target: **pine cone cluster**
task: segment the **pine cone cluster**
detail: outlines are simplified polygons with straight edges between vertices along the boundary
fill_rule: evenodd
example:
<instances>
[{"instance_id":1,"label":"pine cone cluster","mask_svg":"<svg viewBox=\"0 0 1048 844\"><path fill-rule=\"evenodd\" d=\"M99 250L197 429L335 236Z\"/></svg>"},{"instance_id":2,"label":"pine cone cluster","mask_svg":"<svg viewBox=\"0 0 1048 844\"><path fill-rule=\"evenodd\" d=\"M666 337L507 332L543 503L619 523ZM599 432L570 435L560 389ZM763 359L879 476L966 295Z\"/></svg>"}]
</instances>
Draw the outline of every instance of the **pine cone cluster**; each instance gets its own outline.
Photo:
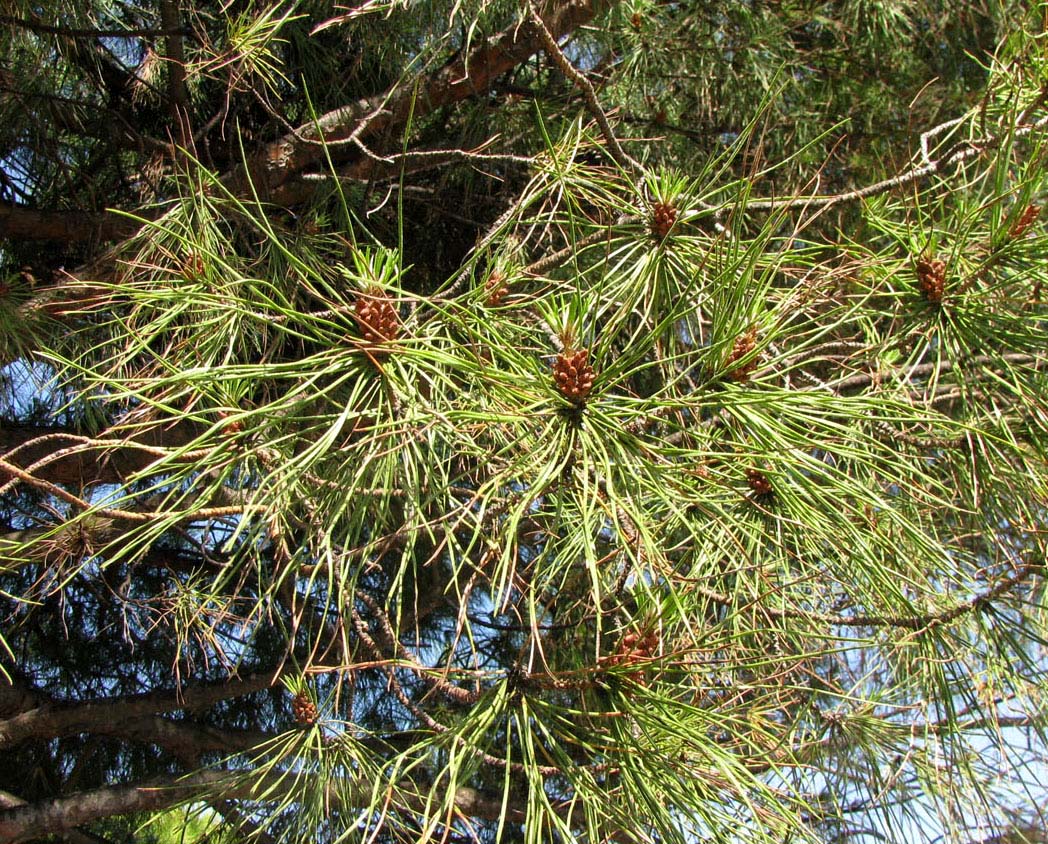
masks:
<instances>
[{"instance_id":1,"label":"pine cone cluster","mask_svg":"<svg viewBox=\"0 0 1048 844\"><path fill-rule=\"evenodd\" d=\"M672 204L661 202L655 202L652 209L651 228L653 236L660 241L666 238L676 221L678 213L676 208Z\"/></svg>"},{"instance_id":2,"label":"pine cone cluster","mask_svg":"<svg viewBox=\"0 0 1048 844\"><path fill-rule=\"evenodd\" d=\"M553 367L554 380L559 391L564 397L577 404L583 403L590 393L595 379L595 373L593 367L588 362L589 350L584 348L573 352L567 349L556 357Z\"/></svg>"},{"instance_id":3,"label":"pine cone cluster","mask_svg":"<svg viewBox=\"0 0 1048 844\"><path fill-rule=\"evenodd\" d=\"M398 312L393 301L380 290L376 288L357 298L355 305L355 317L364 340L369 343L382 343L394 341L399 333L400 324Z\"/></svg>"},{"instance_id":4,"label":"pine cone cluster","mask_svg":"<svg viewBox=\"0 0 1048 844\"><path fill-rule=\"evenodd\" d=\"M917 275L921 292L927 301L934 304L939 304L942 300L945 287L946 263L938 259L920 258L916 264Z\"/></svg>"},{"instance_id":5,"label":"pine cone cluster","mask_svg":"<svg viewBox=\"0 0 1048 844\"><path fill-rule=\"evenodd\" d=\"M189 281L195 281L199 280L204 276L205 270L205 266L203 258L195 252L191 252L182 260L181 273L184 278Z\"/></svg>"},{"instance_id":6,"label":"pine cone cluster","mask_svg":"<svg viewBox=\"0 0 1048 844\"><path fill-rule=\"evenodd\" d=\"M311 726L316 722L318 715L318 711L316 706L306 691L302 690L297 693L293 699L292 704L292 710L293 716L297 724L301 726Z\"/></svg>"},{"instance_id":7,"label":"pine cone cluster","mask_svg":"<svg viewBox=\"0 0 1048 844\"><path fill-rule=\"evenodd\" d=\"M737 366L732 366L738 361L752 352L756 346L757 334L756 328L752 327L737 337L731 352L726 361L726 367L728 371L728 377L738 382L747 382L753 372L757 367L759 361L755 358Z\"/></svg>"},{"instance_id":8,"label":"pine cone cluster","mask_svg":"<svg viewBox=\"0 0 1048 844\"><path fill-rule=\"evenodd\" d=\"M498 270L493 270L484 284L486 295L485 303L490 307L494 307L500 304L504 298L510 291L504 273Z\"/></svg>"},{"instance_id":9,"label":"pine cone cluster","mask_svg":"<svg viewBox=\"0 0 1048 844\"><path fill-rule=\"evenodd\" d=\"M1009 239L1014 240L1018 239L1023 236L1040 215L1041 208L1034 204L1030 204L1024 210L1021 216L1013 225L1009 231Z\"/></svg>"},{"instance_id":10,"label":"pine cone cluster","mask_svg":"<svg viewBox=\"0 0 1048 844\"><path fill-rule=\"evenodd\" d=\"M746 476L747 482L750 488L756 496L764 496L773 492L773 488L769 479L758 469L751 468L746 471Z\"/></svg>"},{"instance_id":11,"label":"pine cone cluster","mask_svg":"<svg viewBox=\"0 0 1048 844\"><path fill-rule=\"evenodd\" d=\"M657 632L652 631L643 636L631 631L622 637L615 652L601 658L600 663L606 667L629 666L643 666L657 656L660 640ZM644 680L636 679L641 685L645 685Z\"/></svg>"},{"instance_id":12,"label":"pine cone cluster","mask_svg":"<svg viewBox=\"0 0 1048 844\"><path fill-rule=\"evenodd\" d=\"M220 421L224 423L222 426L222 433L229 435L240 433L243 429L243 425L241 421L233 418L230 412L223 410L219 410L216 415Z\"/></svg>"}]
</instances>

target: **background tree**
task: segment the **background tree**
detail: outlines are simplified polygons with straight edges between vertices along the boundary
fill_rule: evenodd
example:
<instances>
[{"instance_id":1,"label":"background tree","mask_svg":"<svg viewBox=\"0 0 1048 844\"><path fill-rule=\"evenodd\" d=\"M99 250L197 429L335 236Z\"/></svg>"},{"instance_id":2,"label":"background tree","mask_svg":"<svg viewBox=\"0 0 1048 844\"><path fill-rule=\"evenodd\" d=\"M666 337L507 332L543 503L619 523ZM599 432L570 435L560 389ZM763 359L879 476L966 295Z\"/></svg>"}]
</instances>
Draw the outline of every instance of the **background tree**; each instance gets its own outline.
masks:
<instances>
[{"instance_id":1,"label":"background tree","mask_svg":"<svg viewBox=\"0 0 1048 844\"><path fill-rule=\"evenodd\" d=\"M142 2L12 3L4 7L1 140L2 348L0 841L165 839L177 804L219 840L598 841L981 839L1037 832L1037 818L1010 821L1043 794L1046 495L1044 141L1048 110L1044 4L899 2L513 3Z\"/></svg>"}]
</instances>

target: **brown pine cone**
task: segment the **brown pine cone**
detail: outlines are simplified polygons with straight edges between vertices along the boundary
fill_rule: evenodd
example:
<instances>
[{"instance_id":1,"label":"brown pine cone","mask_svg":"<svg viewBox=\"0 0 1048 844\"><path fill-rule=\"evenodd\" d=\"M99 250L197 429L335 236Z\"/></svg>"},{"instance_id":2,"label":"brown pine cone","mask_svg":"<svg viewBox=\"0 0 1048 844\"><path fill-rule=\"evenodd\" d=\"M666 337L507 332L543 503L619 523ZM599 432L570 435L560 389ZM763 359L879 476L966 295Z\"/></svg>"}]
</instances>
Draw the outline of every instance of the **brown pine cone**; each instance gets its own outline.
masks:
<instances>
[{"instance_id":1,"label":"brown pine cone","mask_svg":"<svg viewBox=\"0 0 1048 844\"><path fill-rule=\"evenodd\" d=\"M503 299L510 292L504 273L498 270L493 270L484 284L486 295L485 303L490 307L494 307L500 304Z\"/></svg>"},{"instance_id":2,"label":"brown pine cone","mask_svg":"<svg viewBox=\"0 0 1048 844\"><path fill-rule=\"evenodd\" d=\"M747 483L756 496L764 496L770 494L773 490L771 482L761 471L751 468L746 471Z\"/></svg>"},{"instance_id":3,"label":"brown pine cone","mask_svg":"<svg viewBox=\"0 0 1048 844\"><path fill-rule=\"evenodd\" d=\"M554 380L558 389L564 397L577 404L583 403L591 391L595 378L594 368L588 363L589 349L581 349L574 352L567 350L558 355L553 367Z\"/></svg>"},{"instance_id":4,"label":"brown pine cone","mask_svg":"<svg viewBox=\"0 0 1048 844\"><path fill-rule=\"evenodd\" d=\"M231 418L232 414L224 410L219 410L216 414L219 420L223 422L221 429L222 433L229 435L240 433L243 429L243 425L240 420Z\"/></svg>"},{"instance_id":5,"label":"brown pine cone","mask_svg":"<svg viewBox=\"0 0 1048 844\"><path fill-rule=\"evenodd\" d=\"M1030 204L1024 210L1022 214L1009 231L1009 239L1015 240L1023 236L1030 227L1037 219L1041 211L1040 207L1034 204Z\"/></svg>"},{"instance_id":6,"label":"brown pine cone","mask_svg":"<svg viewBox=\"0 0 1048 844\"><path fill-rule=\"evenodd\" d=\"M181 269L181 273L187 281L197 281L204 277L205 270L205 266L203 258L195 252L191 252L183 258Z\"/></svg>"},{"instance_id":7,"label":"brown pine cone","mask_svg":"<svg viewBox=\"0 0 1048 844\"><path fill-rule=\"evenodd\" d=\"M303 690L297 693L292 702L292 713L296 723L302 726L311 726L316 722L318 715L318 710L307 692Z\"/></svg>"},{"instance_id":8,"label":"brown pine cone","mask_svg":"<svg viewBox=\"0 0 1048 844\"><path fill-rule=\"evenodd\" d=\"M659 240L664 240L671 230L677 219L677 210L673 205L662 202L657 202L653 204L651 223L651 230L654 237Z\"/></svg>"},{"instance_id":9,"label":"brown pine cone","mask_svg":"<svg viewBox=\"0 0 1048 844\"><path fill-rule=\"evenodd\" d=\"M603 666L610 668L621 666L639 669L639 671L631 671L630 675L634 682L641 686L647 686L649 679L645 670L657 655L660 641L659 634L654 630L643 636L631 631L622 636L615 651L600 658L599 662Z\"/></svg>"},{"instance_id":10,"label":"brown pine cone","mask_svg":"<svg viewBox=\"0 0 1048 844\"><path fill-rule=\"evenodd\" d=\"M946 265L942 260L936 259L920 258L916 264L916 268L920 289L926 300L931 303L936 304L942 301L945 287Z\"/></svg>"},{"instance_id":11,"label":"brown pine cone","mask_svg":"<svg viewBox=\"0 0 1048 844\"><path fill-rule=\"evenodd\" d=\"M396 340L400 329L399 315L393 301L377 287L358 297L355 303L355 315L362 337L366 342L378 344Z\"/></svg>"},{"instance_id":12,"label":"brown pine cone","mask_svg":"<svg viewBox=\"0 0 1048 844\"><path fill-rule=\"evenodd\" d=\"M754 358L745 363L736 366L732 365L752 352L756 345L757 332L755 327L752 327L736 338L733 348L726 361L726 367L728 371L728 377L740 383L748 381L752 372L757 368L758 360Z\"/></svg>"}]
</instances>

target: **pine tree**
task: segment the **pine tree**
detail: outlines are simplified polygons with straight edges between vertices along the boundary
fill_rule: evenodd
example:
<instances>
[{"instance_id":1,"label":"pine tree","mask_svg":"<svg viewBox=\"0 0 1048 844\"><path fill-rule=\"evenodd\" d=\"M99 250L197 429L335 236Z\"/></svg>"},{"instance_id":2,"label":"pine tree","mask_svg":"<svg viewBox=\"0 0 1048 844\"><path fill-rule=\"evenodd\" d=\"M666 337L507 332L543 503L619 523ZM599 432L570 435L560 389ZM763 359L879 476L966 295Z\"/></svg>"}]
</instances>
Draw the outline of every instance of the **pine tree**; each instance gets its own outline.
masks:
<instances>
[{"instance_id":1,"label":"pine tree","mask_svg":"<svg viewBox=\"0 0 1048 844\"><path fill-rule=\"evenodd\" d=\"M1048 463L1043 142L1048 121L1047 4L847 0L843 2L419 2L57 2L50 8L17 0L5 5L0 133L3 391L0 397L0 840L166 840L179 817L189 838L272 841L745 842L1036 838L1043 791Z\"/></svg>"}]
</instances>

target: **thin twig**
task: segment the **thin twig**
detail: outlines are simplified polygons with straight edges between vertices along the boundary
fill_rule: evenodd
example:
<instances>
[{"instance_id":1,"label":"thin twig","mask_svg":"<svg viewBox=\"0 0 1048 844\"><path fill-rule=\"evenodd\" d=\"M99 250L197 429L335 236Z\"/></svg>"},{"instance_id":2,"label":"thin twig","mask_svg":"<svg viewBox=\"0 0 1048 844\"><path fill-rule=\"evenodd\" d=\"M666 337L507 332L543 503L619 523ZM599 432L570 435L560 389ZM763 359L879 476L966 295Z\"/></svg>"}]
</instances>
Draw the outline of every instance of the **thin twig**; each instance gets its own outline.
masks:
<instances>
[{"instance_id":1,"label":"thin twig","mask_svg":"<svg viewBox=\"0 0 1048 844\"><path fill-rule=\"evenodd\" d=\"M422 664L400 641L394 630L387 614L370 595L362 590L357 590L356 598L366 605L378 622L388 646L396 657L425 682L433 688L457 703L464 705L471 705L479 699L480 690L471 691L451 684L445 678L434 676L433 671Z\"/></svg>"},{"instance_id":2,"label":"thin twig","mask_svg":"<svg viewBox=\"0 0 1048 844\"><path fill-rule=\"evenodd\" d=\"M0 15L0 25L10 26L35 32L77 39L95 39L104 37L121 38L151 37L192 36L192 29L180 25L172 28L125 28L101 29L68 27L46 24L9 15Z\"/></svg>"},{"instance_id":3,"label":"thin twig","mask_svg":"<svg viewBox=\"0 0 1048 844\"><path fill-rule=\"evenodd\" d=\"M614 221L612 225L602 228L559 250L536 261L524 268L526 274L539 275L557 266L583 249L600 242L611 238L613 232L617 227L642 221L638 215L622 215Z\"/></svg>"},{"instance_id":4,"label":"thin twig","mask_svg":"<svg viewBox=\"0 0 1048 844\"><path fill-rule=\"evenodd\" d=\"M983 608L1022 582L1031 574L1045 569L1042 563L1028 563L1019 567L1014 574L1001 580L990 589L941 612L912 616L824 614L797 609L782 609L761 605L761 612L772 618L785 619L801 619L837 627L897 627L921 632L947 624L966 614ZM735 606L736 602L732 596L695 584L694 591L706 599L726 607Z\"/></svg>"},{"instance_id":5,"label":"thin twig","mask_svg":"<svg viewBox=\"0 0 1048 844\"><path fill-rule=\"evenodd\" d=\"M195 521L243 514L261 508L246 506L233 506L206 508L183 511L154 511L138 512L93 505L89 502L48 481L38 478L0 457L0 471L13 475L27 484L56 497L82 510L108 518L119 519L139 523L165 519L191 520Z\"/></svg>"},{"instance_id":6,"label":"thin twig","mask_svg":"<svg viewBox=\"0 0 1048 844\"><path fill-rule=\"evenodd\" d=\"M912 168L896 176L850 191L824 197L797 197L789 199L769 198L750 201L745 203L746 210L771 210L825 208L844 202L857 200L887 192L892 189L906 185L942 171L946 168L982 154L1001 143L1000 135L959 142L940 158L922 166ZM1032 124L1014 127L1009 137L1023 136L1048 124L1048 115Z\"/></svg>"},{"instance_id":7,"label":"thin twig","mask_svg":"<svg viewBox=\"0 0 1048 844\"><path fill-rule=\"evenodd\" d=\"M592 85L586 77L574 68L559 47L533 4L529 3L530 16L537 30L546 52L563 74L581 89L589 111L597 122L608 146L610 154L623 169L634 174L642 174L644 170L643 166L624 151L615 134L605 113L599 103Z\"/></svg>"}]
</instances>

